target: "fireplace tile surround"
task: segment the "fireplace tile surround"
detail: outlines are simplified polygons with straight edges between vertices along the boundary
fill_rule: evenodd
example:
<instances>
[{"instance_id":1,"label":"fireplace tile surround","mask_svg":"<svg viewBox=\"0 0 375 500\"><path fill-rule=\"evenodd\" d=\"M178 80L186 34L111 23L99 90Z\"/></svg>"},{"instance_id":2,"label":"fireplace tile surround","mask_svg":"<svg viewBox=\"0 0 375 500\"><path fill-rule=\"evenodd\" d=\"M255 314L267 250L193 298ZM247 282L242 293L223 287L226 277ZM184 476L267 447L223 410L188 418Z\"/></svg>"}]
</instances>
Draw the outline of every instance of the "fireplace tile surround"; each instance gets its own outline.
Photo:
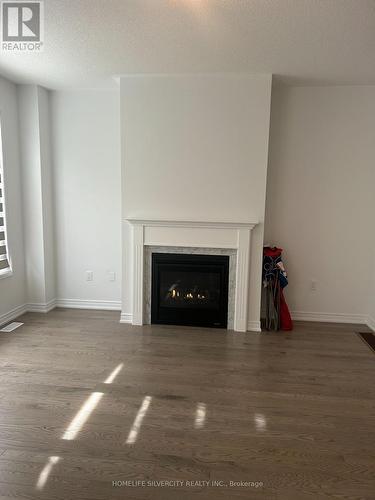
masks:
<instances>
[{"instance_id":1,"label":"fireplace tile surround","mask_svg":"<svg viewBox=\"0 0 375 500\"><path fill-rule=\"evenodd\" d=\"M257 222L237 222L166 220L127 218L124 223L132 225L133 269L132 275L133 307L131 316L123 314L121 322L131 322L134 326L150 323L151 277L151 256L153 252L190 254L197 253L211 255L230 255L228 307L228 328L237 331L247 331L248 298L249 290L249 268L251 245L251 232Z\"/></svg>"}]
</instances>

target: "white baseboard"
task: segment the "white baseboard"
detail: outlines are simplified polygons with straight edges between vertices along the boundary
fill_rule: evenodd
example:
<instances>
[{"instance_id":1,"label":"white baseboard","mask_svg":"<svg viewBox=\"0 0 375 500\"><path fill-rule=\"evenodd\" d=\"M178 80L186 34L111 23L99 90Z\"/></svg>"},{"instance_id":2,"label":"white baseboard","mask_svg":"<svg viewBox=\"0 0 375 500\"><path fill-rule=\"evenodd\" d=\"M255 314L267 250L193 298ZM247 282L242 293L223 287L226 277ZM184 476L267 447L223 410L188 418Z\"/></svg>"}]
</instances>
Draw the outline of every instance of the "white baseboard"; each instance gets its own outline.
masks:
<instances>
[{"instance_id":1,"label":"white baseboard","mask_svg":"<svg viewBox=\"0 0 375 500\"><path fill-rule=\"evenodd\" d=\"M54 309L56 306L56 299L53 299L46 303L30 303L26 304L27 312L34 312L47 313Z\"/></svg>"},{"instance_id":2,"label":"white baseboard","mask_svg":"<svg viewBox=\"0 0 375 500\"><path fill-rule=\"evenodd\" d=\"M110 310L121 311L121 301L104 301L92 300L70 299L54 299L46 303L32 303L20 305L8 312L0 315L0 326L13 320L27 312L32 312L47 313L56 307L84 309ZM291 313L293 320L299 321L331 322L340 323L366 324L371 329L375 332L375 319L370 316L355 314L333 313L324 313L297 311ZM254 332L261 332L261 328L260 321L249 321L247 330ZM122 312L120 318L120 323L132 324L132 313L126 313Z\"/></svg>"},{"instance_id":3,"label":"white baseboard","mask_svg":"<svg viewBox=\"0 0 375 500\"><path fill-rule=\"evenodd\" d=\"M56 307L69 308L86 309L109 310L121 310L121 301L106 301L92 300L70 299L56 299Z\"/></svg>"},{"instance_id":4,"label":"white baseboard","mask_svg":"<svg viewBox=\"0 0 375 500\"><path fill-rule=\"evenodd\" d=\"M261 325L260 321L250 321L248 322L247 331L257 332L261 332Z\"/></svg>"},{"instance_id":5,"label":"white baseboard","mask_svg":"<svg viewBox=\"0 0 375 500\"><path fill-rule=\"evenodd\" d=\"M0 316L0 326L13 320L25 313L27 312L27 306L28 305L25 304L18 306L8 312L1 315Z\"/></svg>"},{"instance_id":6,"label":"white baseboard","mask_svg":"<svg viewBox=\"0 0 375 500\"><path fill-rule=\"evenodd\" d=\"M370 316L368 316L367 319L366 323L369 328L373 331L375 332L375 319Z\"/></svg>"},{"instance_id":7,"label":"white baseboard","mask_svg":"<svg viewBox=\"0 0 375 500\"><path fill-rule=\"evenodd\" d=\"M48 313L56 307L56 301L57 300L53 299L46 303L29 303L18 306L7 313L0 315L0 325L9 322L25 313L29 312Z\"/></svg>"},{"instance_id":8,"label":"white baseboard","mask_svg":"<svg viewBox=\"0 0 375 500\"><path fill-rule=\"evenodd\" d=\"M123 323L132 324L132 313L127 313L121 312L120 321L120 323Z\"/></svg>"},{"instance_id":9,"label":"white baseboard","mask_svg":"<svg viewBox=\"0 0 375 500\"><path fill-rule=\"evenodd\" d=\"M0 326L7 323L28 312L43 313L48 313L56 307L71 308L86 309L109 310L121 310L121 301L104 301L69 299L53 299L46 303L29 303L18 306L6 313L0 315ZM131 323L131 318L127 321L121 321L124 322Z\"/></svg>"},{"instance_id":10,"label":"white baseboard","mask_svg":"<svg viewBox=\"0 0 375 500\"><path fill-rule=\"evenodd\" d=\"M334 313L306 312L302 311L292 311L291 314L293 320L300 321L328 322L343 323L362 324L366 324L367 320L366 315L356 314Z\"/></svg>"}]
</instances>

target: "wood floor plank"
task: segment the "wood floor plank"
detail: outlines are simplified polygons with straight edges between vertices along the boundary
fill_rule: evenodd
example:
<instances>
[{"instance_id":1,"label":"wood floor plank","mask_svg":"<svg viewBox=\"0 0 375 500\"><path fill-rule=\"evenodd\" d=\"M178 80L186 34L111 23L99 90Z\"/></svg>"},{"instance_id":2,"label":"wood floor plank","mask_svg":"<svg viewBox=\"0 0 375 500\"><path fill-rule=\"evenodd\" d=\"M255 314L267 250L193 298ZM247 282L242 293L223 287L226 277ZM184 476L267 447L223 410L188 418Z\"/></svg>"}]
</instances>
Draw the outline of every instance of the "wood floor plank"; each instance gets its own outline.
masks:
<instances>
[{"instance_id":1,"label":"wood floor plank","mask_svg":"<svg viewBox=\"0 0 375 500\"><path fill-rule=\"evenodd\" d=\"M124 498L144 500L237 499L295 500L337 498L374 500L375 487L375 356L355 333L359 326L299 322L293 332L236 333L220 330L156 325L140 327L120 324L116 312L57 309L47 314L25 314L20 319L25 324L11 335L0 337L0 499L105 500ZM62 439L66 429L94 391L103 394L73 440ZM134 443L126 443L146 397L150 403L136 427L139 432ZM111 385L103 382L120 363L121 367ZM197 427L196 414L199 405L206 410ZM126 482L149 481L149 485L131 484ZM158 481L181 483L161 486ZM42 477L47 476L44 486L38 489Z\"/></svg>"}]
</instances>

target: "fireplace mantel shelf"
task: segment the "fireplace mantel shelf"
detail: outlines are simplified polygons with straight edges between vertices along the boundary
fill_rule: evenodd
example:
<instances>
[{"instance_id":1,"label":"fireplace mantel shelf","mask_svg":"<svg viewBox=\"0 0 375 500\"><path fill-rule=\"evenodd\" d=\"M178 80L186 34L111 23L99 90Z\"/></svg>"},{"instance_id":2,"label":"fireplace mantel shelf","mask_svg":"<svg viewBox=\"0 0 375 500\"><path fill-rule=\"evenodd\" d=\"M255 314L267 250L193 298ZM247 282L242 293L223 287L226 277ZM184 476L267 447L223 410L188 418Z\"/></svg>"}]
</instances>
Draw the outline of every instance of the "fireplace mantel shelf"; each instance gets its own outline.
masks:
<instances>
[{"instance_id":1,"label":"fireplace mantel shelf","mask_svg":"<svg viewBox=\"0 0 375 500\"><path fill-rule=\"evenodd\" d=\"M124 219L128 222L133 225L149 226L166 227L190 227L217 228L252 229L259 223L256 221L253 222L219 221L186 220L176 219L171 220L159 219L152 219L138 218L133 217Z\"/></svg>"}]
</instances>

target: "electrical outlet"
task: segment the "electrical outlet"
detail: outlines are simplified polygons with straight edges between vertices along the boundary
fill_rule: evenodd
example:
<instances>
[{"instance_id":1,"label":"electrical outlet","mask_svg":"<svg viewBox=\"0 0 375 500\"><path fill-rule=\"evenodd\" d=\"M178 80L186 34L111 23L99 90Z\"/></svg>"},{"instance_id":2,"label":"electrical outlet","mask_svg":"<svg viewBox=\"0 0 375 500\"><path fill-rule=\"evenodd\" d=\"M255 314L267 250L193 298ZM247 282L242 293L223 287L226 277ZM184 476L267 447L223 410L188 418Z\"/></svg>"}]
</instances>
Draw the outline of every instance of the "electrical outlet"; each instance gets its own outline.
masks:
<instances>
[{"instance_id":1,"label":"electrical outlet","mask_svg":"<svg viewBox=\"0 0 375 500\"><path fill-rule=\"evenodd\" d=\"M93 271L87 270L86 273L86 281L93 281L94 277L93 279Z\"/></svg>"},{"instance_id":2,"label":"electrical outlet","mask_svg":"<svg viewBox=\"0 0 375 500\"><path fill-rule=\"evenodd\" d=\"M108 277L109 281L113 281L112 282L116 280L116 273L113 271L109 271L108 273Z\"/></svg>"},{"instance_id":3,"label":"electrical outlet","mask_svg":"<svg viewBox=\"0 0 375 500\"><path fill-rule=\"evenodd\" d=\"M312 279L310 285L310 287L311 291L315 292L317 289L317 281L314 279Z\"/></svg>"}]
</instances>

